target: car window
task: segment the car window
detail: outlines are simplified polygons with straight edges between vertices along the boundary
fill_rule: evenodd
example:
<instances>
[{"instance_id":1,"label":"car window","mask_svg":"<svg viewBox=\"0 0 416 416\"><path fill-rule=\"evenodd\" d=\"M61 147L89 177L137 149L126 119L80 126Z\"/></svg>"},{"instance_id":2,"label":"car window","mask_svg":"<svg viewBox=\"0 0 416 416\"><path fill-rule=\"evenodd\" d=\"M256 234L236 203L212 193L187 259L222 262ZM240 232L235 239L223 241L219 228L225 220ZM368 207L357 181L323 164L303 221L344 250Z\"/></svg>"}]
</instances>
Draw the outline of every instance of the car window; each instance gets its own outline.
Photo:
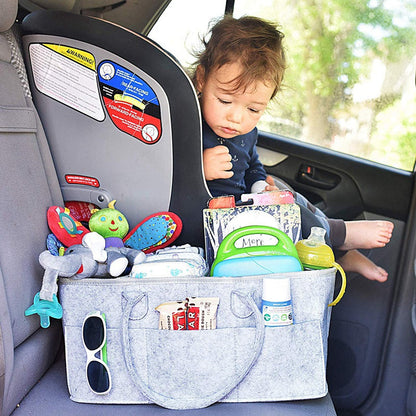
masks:
<instances>
[{"instance_id":1,"label":"car window","mask_svg":"<svg viewBox=\"0 0 416 416\"><path fill-rule=\"evenodd\" d=\"M150 32L149 37L157 42L163 47L177 58L185 68L191 66L195 60L194 55L195 49L201 46L200 38L208 31L210 22L223 16L225 8L225 0L212 0L208 1L194 0L172 0Z\"/></svg>"},{"instance_id":2,"label":"car window","mask_svg":"<svg viewBox=\"0 0 416 416\"><path fill-rule=\"evenodd\" d=\"M331 149L410 171L414 168L416 149L416 97L415 80L416 58L416 2L409 0L376 0L349 2L343 0L323 1L298 0L271 0L254 2L250 0L235 0L234 16L255 15L273 22L285 33L285 45L288 64L282 89L259 124L259 129L326 147ZM211 19L222 15L226 1L173 0L149 35L176 56L185 67L193 62L192 50L200 45L200 36L205 34Z\"/></svg>"}]
</instances>

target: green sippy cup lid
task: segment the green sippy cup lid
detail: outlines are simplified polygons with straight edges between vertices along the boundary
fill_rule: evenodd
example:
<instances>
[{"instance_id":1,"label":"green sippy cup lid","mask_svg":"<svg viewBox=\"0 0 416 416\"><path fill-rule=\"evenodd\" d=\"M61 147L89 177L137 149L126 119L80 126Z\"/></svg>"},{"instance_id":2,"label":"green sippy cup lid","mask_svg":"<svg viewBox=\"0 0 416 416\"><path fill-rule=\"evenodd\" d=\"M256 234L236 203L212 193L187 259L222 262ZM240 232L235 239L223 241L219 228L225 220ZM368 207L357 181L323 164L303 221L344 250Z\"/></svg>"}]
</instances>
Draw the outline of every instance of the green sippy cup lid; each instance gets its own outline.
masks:
<instances>
[{"instance_id":1,"label":"green sippy cup lid","mask_svg":"<svg viewBox=\"0 0 416 416\"><path fill-rule=\"evenodd\" d=\"M300 241L295 245L298 252L299 258L305 268L318 269L332 267L335 261L334 255L332 250L325 242L324 235L325 237L325 229L318 227L312 227L310 236L306 239Z\"/></svg>"}]
</instances>

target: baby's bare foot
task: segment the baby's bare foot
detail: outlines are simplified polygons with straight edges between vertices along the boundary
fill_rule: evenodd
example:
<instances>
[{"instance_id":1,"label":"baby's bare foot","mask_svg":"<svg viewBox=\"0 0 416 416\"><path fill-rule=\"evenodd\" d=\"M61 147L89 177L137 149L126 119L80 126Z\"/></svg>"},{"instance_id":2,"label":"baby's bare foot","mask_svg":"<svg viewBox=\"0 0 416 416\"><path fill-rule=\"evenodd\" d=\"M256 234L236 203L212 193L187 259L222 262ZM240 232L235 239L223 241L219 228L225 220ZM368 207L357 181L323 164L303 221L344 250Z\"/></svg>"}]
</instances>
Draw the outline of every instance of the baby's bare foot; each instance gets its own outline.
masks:
<instances>
[{"instance_id":1,"label":"baby's bare foot","mask_svg":"<svg viewBox=\"0 0 416 416\"><path fill-rule=\"evenodd\" d=\"M382 268L378 266L365 256L361 253L356 250L350 250L343 256L337 262L343 267L344 271L348 272L356 272L360 274L364 277L370 280L375 280L381 282L386 281L388 277L388 273Z\"/></svg>"},{"instance_id":2,"label":"baby's bare foot","mask_svg":"<svg viewBox=\"0 0 416 416\"><path fill-rule=\"evenodd\" d=\"M393 231L394 225L391 221L372 220L364 221L345 221L346 229L346 237L343 245L339 247L341 250L362 249L368 249L382 247L389 243Z\"/></svg>"}]
</instances>

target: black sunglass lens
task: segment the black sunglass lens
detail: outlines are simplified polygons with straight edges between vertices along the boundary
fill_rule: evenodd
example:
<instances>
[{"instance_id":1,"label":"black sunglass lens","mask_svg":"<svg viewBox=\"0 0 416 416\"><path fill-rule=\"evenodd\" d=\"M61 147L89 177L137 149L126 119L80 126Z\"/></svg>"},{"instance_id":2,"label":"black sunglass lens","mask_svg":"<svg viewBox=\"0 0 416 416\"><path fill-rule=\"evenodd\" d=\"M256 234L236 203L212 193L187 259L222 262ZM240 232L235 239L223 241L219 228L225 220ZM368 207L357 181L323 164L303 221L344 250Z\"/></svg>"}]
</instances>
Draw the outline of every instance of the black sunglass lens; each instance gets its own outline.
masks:
<instances>
[{"instance_id":1,"label":"black sunglass lens","mask_svg":"<svg viewBox=\"0 0 416 416\"><path fill-rule=\"evenodd\" d=\"M87 376L89 384L92 390L97 393L104 393L109 390L109 375L105 366L101 363L97 361L92 361L88 364L87 371Z\"/></svg>"},{"instance_id":2,"label":"black sunglass lens","mask_svg":"<svg viewBox=\"0 0 416 416\"><path fill-rule=\"evenodd\" d=\"M96 316L92 316L87 319L84 324L83 331L83 337L85 345L89 350L96 350L102 343L104 339L104 328L102 319Z\"/></svg>"}]
</instances>

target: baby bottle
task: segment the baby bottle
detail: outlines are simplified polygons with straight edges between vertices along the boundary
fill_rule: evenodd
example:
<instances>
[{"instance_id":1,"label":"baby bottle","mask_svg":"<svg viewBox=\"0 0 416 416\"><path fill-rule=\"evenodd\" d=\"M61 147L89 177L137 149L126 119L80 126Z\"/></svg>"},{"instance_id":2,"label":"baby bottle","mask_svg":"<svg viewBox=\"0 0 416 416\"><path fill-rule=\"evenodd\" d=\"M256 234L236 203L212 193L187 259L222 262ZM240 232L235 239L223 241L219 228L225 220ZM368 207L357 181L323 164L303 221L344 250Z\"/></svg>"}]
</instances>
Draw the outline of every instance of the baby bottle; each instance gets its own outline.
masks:
<instances>
[{"instance_id":1,"label":"baby bottle","mask_svg":"<svg viewBox=\"0 0 416 416\"><path fill-rule=\"evenodd\" d=\"M339 302L345 292L346 284L346 278L345 273L341 266L337 263L336 263L332 249L325 243L325 229L318 227L312 227L310 235L307 239L301 240L296 243L296 248L301 262L306 269L321 269L335 267L340 272L342 279L342 284L340 292L337 297L329 306L333 306Z\"/></svg>"}]
</instances>

